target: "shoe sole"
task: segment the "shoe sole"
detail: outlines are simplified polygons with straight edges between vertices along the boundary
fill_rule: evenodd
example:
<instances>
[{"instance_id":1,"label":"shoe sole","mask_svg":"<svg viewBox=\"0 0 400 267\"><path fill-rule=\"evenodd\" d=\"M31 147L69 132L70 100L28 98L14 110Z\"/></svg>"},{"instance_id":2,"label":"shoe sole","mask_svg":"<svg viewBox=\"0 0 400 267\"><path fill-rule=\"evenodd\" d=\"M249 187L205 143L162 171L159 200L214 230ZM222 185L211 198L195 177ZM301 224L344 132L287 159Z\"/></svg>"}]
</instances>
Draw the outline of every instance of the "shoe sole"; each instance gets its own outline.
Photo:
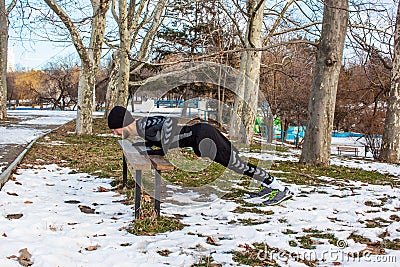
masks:
<instances>
[{"instance_id":1,"label":"shoe sole","mask_svg":"<svg viewBox=\"0 0 400 267\"><path fill-rule=\"evenodd\" d=\"M273 206L278 205L283 202L287 200L289 200L293 198L293 195L288 195L287 197L283 198L278 202L269 204L263 203L261 203L265 206Z\"/></svg>"}]
</instances>

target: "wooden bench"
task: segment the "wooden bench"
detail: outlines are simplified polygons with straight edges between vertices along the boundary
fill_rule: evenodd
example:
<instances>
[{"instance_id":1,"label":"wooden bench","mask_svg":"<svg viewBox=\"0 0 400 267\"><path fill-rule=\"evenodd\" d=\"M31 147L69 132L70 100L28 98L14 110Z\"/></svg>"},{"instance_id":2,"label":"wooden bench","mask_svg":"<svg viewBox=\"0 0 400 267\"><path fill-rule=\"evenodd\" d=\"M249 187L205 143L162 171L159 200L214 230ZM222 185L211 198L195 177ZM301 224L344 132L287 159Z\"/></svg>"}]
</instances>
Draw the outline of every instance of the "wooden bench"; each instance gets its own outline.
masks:
<instances>
[{"instance_id":1,"label":"wooden bench","mask_svg":"<svg viewBox=\"0 0 400 267\"><path fill-rule=\"evenodd\" d=\"M147 149L143 146L138 146L127 140L119 140L118 142L123 151L123 187L127 186L128 171L128 167L131 172L132 176L135 172L135 217L137 220L140 216L141 185L142 183L142 170L148 170L155 169L154 194L154 207L158 217L160 215L160 200L161 188L160 190L161 182L161 171L169 171L174 169L174 166L167 160L163 157L158 155L143 155L139 153Z\"/></svg>"},{"instance_id":2,"label":"wooden bench","mask_svg":"<svg viewBox=\"0 0 400 267\"><path fill-rule=\"evenodd\" d=\"M339 146L338 145L337 150L338 155L342 155L343 152L350 152L355 154L355 156L358 156L359 150L359 148L358 147L344 146Z\"/></svg>"}]
</instances>

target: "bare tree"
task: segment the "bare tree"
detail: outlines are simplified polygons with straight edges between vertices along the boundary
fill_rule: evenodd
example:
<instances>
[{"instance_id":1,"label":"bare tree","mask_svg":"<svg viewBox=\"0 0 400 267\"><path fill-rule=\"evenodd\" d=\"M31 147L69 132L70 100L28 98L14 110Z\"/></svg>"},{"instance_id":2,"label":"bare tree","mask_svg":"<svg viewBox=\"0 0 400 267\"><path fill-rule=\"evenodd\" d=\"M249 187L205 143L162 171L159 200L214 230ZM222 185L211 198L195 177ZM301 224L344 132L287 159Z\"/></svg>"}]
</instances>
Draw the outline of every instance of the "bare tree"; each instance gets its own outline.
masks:
<instances>
[{"instance_id":1,"label":"bare tree","mask_svg":"<svg viewBox=\"0 0 400 267\"><path fill-rule=\"evenodd\" d=\"M110 6L110 0L91 0L93 14L91 20L90 42L88 47L85 46L80 33L78 29L70 17L62 7L54 0L44 0L46 3L60 19L69 32L73 43L81 60L81 73L78 90L78 113L76 124L76 134L92 134L92 114L94 107L94 101L95 79L97 71L99 67L103 41L106 24L106 14Z\"/></svg>"},{"instance_id":2,"label":"bare tree","mask_svg":"<svg viewBox=\"0 0 400 267\"><path fill-rule=\"evenodd\" d=\"M254 131L253 127L257 111L261 56L261 51L257 51L245 50L241 56L240 71L242 74L244 79L239 79L237 85L234 105L231 122L231 134L233 138L238 138L240 133L239 131L242 120L244 125L244 132L242 136L241 141L247 144L250 144L252 140ZM265 0L247 0L246 3L248 13L250 16L247 24L245 44L246 48L262 48L262 40L261 33L262 31Z\"/></svg>"},{"instance_id":3,"label":"bare tree","mask_svg":"<svg viewBox=\"0 0 400 267\"><path fill-rule=\"evenodd\" d=\"M43 85L41 86L41 90L36 90L37 97L40 103L46 102L53 104L53 109L58 109L64 110L68 107L74 107L77 103L78 87L79 75L80 71L72 57L63 57L49 63L47 67L44 71Z\"/></svg>"},{"instance_id":4,"label":"bare tree","mask_svg":"<svg viewBox=\"0 0 400 267\"><path fill-rule=\"evenodd\" d=\"M107 93L106 110L105 117L112 107L118 105L126 106L128 100L129 78L131 73L137 73L148 59L151 54L151 49L153 41L159 27L167 0L159 0L152 7L151 4L156 1L143 0L138 3L134 1L127 2L127 0L112 0L112 10L113 16L118 25L119 33L119 43L116 54L114 54L114 61L111 72L110 80L108 84ZM135 56L132 56L131 51L138 41L141 41L139 48ZM143 39L139 40L141 31L145 32ZM132 60L135 64L130 64ZM118 6L118 12L115 10Z\"/></svg>"},{"instance_id":5,"label":"bare tree","mask_svg":"<svg viewBox=\"0 0 400 267\"><path fill-rule=\"evenodd\" d=\"M394 57L392 66L391 79L391 85L388 102L385 124L384 132L382 140L382 144L380 156L381 160L392 163L399 163L400 147L400 2L397 11L397 15L395 27L394 44Z\"/></svg>"},{"instance_id":6,"label":"bare tree","mask_svg":"<svg viewBox=\"0 0 400 267\"><path fill-rule=\"evenodd\" d=\"M261 67L260 86L260 90L264 95L275 118L280 117L282 133L281 139L285 140L287 129L290 125L300 126L307 118L307 108L312 79L312 74L310 71L315 64L315 57L316 51L315 47L305 44L288 44L271 49L263 53ZM273 121L270 121L268 132L272 133L272 125ZM271 133L268 137L272 137Z\"/></svg>"},{"instance_id":7,"label":"bare tree","mask_svg":"<svg viewBox=\"0 0 400 267\"><path fill-rule=\"evenodd\" d=\"M16 0L14 0L6 7L5 0L0 0L0 120L6 118L7 114L6 110L7 96L7 84L6 80L7 68L8 43L8 39L9 21L8 17L10 13L16 4Z\"/></svg>"},{"instance_id":8,"label":"bare tree","mask_svg":"<svg viewBox=\"0 0 400 267\"><path fill-rule=\"evenodd\" d=\"M300 162L304 164L325 166L330 164L330 155L331 137L333 125L334 112L337 88L342 59L348 19L348 0L324 0L324 12L321 37L317 57L317 61L314 70L314 75L311 89L308 113L308 119L304 142L300 159Z\"/></svg>"},{"instance_id":9,"label":"bare tree","mask_svg":"<svg viewBox=\"0 0 400 267\"><path fill-rule=\"evenodd\" d=\"M245 36L240 38L243 46L240 70L245 78L240 81L237 87L237 91L230 128L234 136L238 134L240 130L240 124L243 123L245 130L244 140L247 144L251 142L253 134L253 126L257 110L258 98L258 87L259 83L261 51L266 51L274 47L278 47L290 43L306 43L313 44L313 42L299 38L294 34L302 32L307 36L318 36L318 14L313 7L316 3L305 1L304 5L300 5L297 1L291 0L276 2L250 0L246 2L247 10L240 10L247 21L247 26ZM240 31L240 22L236 21L237 30ZM312 16L307 15L311 12Z\"/></svg>"}]
</instances>

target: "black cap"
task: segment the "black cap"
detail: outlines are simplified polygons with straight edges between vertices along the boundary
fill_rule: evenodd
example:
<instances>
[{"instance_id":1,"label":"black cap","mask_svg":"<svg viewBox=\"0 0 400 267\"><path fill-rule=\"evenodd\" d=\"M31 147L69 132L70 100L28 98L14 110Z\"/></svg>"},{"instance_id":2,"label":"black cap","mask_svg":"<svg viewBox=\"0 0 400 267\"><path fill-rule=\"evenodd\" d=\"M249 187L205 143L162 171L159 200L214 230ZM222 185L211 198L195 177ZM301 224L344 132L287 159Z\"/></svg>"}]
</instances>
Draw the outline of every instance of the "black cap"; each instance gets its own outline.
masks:
<instances>
[{"instance_id":1,"label":"black cap","mask_svg":"<svg viewBox=\"0 0 400 267\"><path fill-rule=\"evenodd\" d=\"M131 114L125 107L119 106L115 106L110 112L108 118L108 127L111 129L115 129L122 128L126 126L127 126L135 121Z\"/></svg>"}]
</instances>

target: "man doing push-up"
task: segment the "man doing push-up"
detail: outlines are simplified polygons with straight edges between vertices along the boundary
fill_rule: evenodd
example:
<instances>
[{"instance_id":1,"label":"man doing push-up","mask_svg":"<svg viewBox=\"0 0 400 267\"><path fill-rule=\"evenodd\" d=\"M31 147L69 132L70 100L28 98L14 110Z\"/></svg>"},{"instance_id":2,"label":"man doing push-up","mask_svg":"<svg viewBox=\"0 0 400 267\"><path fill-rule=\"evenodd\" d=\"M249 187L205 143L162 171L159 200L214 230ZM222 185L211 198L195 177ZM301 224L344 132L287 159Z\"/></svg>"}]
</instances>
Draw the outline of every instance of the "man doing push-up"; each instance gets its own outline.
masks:
<instances>
[{"instance_id":1,"label":"man doing push-up","mask_svg":"<svg viewBox=\"0 0 400 267\"><path fill-rule=\"evenodd\" d=\"M121 106L116 106L110 112L108 118L108 125L110 129L113 129L115 134L120 135L124 138L135 136L139 136L143 138L147 147L155 146L161 148L160 150L148 150L147 154L155 154L164 155L171 149L181 147L191 147L196 155L200 157L207 157L216 162L238 173L246 175L261 182L261 190L252 196L262 199L264 205L276 205L292 197L290 190L282 185L271 175L263 169L242 160L239 156L239 152L233 145L221 132L211 125L206 123L199 123L189 126L179 126L176 118L160 116L146 117L136 120L132 117L131 113Z\"/></svg>"}]
</instances>

